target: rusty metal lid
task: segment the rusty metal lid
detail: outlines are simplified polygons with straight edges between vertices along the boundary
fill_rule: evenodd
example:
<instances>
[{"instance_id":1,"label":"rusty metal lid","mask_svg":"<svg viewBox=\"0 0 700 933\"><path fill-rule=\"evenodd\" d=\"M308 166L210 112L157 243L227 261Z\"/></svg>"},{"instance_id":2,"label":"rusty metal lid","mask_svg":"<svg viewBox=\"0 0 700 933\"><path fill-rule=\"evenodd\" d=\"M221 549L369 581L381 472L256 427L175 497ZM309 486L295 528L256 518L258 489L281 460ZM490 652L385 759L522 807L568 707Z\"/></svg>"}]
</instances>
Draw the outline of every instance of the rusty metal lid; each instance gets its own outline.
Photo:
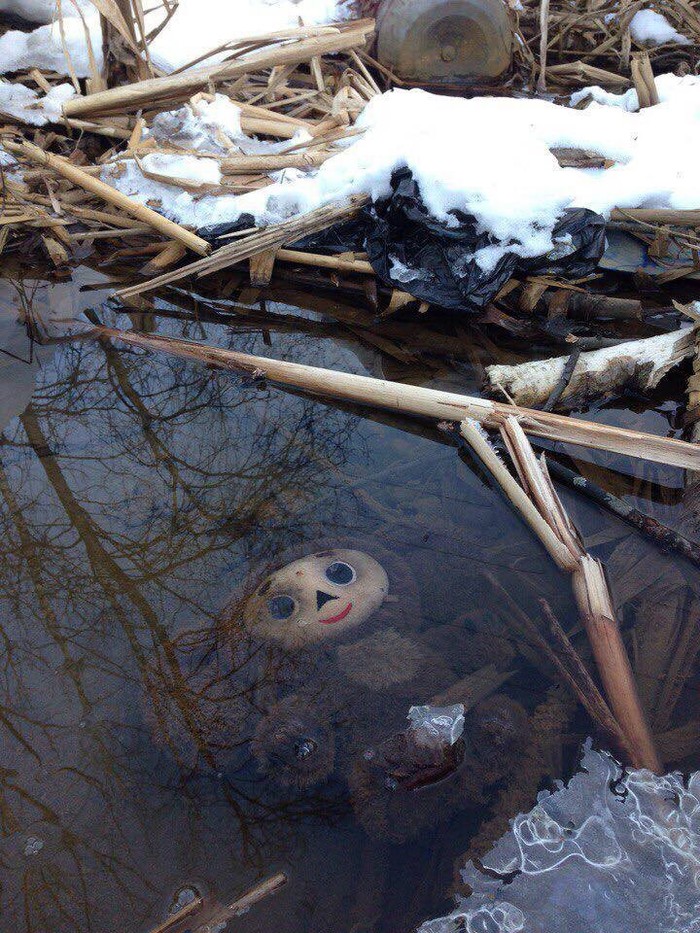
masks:
<instances>
[{"instance_id":1,"label":"rusty metal lid","mask_svg":"<svg viewBox=\"0 0 700 933\"><path fill-rule=\"evenodd\" d=\"M495 79L510 67L512 55L512 33L507 10L502 0L381 0L377 18L377 52L379 61L406 82L423 85L468 85Z\"/></svg>"}]
</instances>

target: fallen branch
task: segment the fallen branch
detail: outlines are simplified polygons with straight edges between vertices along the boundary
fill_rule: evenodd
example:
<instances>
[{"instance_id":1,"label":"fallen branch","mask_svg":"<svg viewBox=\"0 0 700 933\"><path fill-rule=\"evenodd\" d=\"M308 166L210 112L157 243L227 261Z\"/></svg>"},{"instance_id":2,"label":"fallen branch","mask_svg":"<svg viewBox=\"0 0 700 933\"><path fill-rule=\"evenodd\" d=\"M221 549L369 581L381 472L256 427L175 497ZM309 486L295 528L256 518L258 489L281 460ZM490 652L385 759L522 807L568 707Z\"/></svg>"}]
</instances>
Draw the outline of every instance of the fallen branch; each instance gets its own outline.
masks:
<instances>
[{"instance_id":1,"label":"fallen branch","mask_svg":"<svg viewBox=\"0 0 700 933\"><path fill-rule=\"evenodd\" d=\"M682 555L696 566L700 567L700 545L683 536L678 532L632 506L620 498L597 485L584 476L571 470L551 458L548 462L548 469L555 478L568 486L574 491L585 496L597 504L603 507L645 535L651 538L665 550L671 550Z\"/></svg>"},{"instance_id":2,"label":"fallen branch","mask_svg":"<svg viewBox=\"0 0 700 933\"><path fill-rule=\"evenodd\" d=\"M614 346L581 354L557 401L560 406L574 407L582 402L609 396L630 387L645 393L653 389L671 369L694 354L694 327L683 330L619 344ZM505 390L517 404L535 407L542 405L548 400L565 376L570 356L528 362L516 365L493 365L486 368L487 387L492 392Z\"/></svg>"},{"instance_id":3,"label":"fallen branch","mask_svg":"<svg viewBox=\"0 0 700 933\"><path fill-rule=\"evenodd\" d=\"M142 334L99 326L84 336L108 337L150 350L155 350L220 368L240 371L312 393L440 421L458 421L471 418L487 427L499 428L509 418L516 417L525 433L549 439L641 458L683 468L700 470L700 447L678 440L496 402L486 399L463 395L262 357L153 334Z\"/></svg>"}]
</instances>

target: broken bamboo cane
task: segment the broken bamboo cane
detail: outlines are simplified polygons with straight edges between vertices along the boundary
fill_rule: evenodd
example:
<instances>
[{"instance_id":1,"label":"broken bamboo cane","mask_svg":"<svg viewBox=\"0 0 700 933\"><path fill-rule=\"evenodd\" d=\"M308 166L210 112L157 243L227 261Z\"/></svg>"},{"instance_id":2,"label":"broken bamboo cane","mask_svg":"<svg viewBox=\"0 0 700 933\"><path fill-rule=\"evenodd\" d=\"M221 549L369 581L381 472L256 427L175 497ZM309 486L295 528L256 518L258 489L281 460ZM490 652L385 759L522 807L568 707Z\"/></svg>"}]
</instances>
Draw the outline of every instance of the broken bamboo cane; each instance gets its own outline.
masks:
<instances>
[{"instance_id":1,"label":"broken bamboo cane","mask_svg":"<svg viewBox=\"0 0 700 933\"><path fill-rule=\"evenodd\" d=\"M104 327L94 327L89 335L113 338L144 349L157 350L219 368L238 370L319 395L442 421L460 421L469 417L488 427L498 428L511 416L516 416L525 432L546 439L569 443L689 469L700 470L700 447L682 441L496 402L486 399L452 393L247 354L153 334L142 334Z\"/></svg>"},{"instance_id":2,"label":"broken bamboo cane","mask_svg":"<svg viewBox=\"0 0 700 933\"><path fill-rule=\"evenodd\" d=\"M42 150L33 144L26 142L19 144L6 141L3 146L9 151L55 171L75 184L103 199L169 239L178 241L191 250L202 256L208 256L212 250L209 243L190 231L121 193L111 186L92 176L63 158Z\"/></svg>"}]
</instances>

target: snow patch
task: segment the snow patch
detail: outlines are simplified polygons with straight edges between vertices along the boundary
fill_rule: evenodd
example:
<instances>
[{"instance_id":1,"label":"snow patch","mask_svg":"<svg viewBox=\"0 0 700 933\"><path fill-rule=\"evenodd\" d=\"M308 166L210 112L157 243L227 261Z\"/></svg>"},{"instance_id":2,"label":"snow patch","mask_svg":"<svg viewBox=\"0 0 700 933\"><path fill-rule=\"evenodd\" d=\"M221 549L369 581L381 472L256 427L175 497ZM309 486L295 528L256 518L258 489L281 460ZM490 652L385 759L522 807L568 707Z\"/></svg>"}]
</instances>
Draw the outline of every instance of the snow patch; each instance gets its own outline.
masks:
<instances>
[{"instance_id":1,"label":"snow patch","mask_svg":"<svg viewBox=\"0 0 700 933\"><path fill-rule=\"evenodd\" d=\"M641 45L659 45L670 43L689 45L693 44L691 39L679 33L667 19L661 14L652 9L644 9L638 11L633 17L630 23L630 33L635 42Z\"/></svg>"},{"instance_id":2,"label":"snow patch","mask_svg":"<svg viewBox=\"0 0 700 933\"><path fill-rule=\"evenodd\" d=\"M71 84L63 84L53 87L46 95L41 96L35 91L21 84L11 84L7 82L0 82L0 114L12 117L22 122L35 126L42 126L49 122L59 122L62 118L62 105L76 94Z\"/></svg>"},{"instance_id":3,"label":"snow patch","mask_svg":"<svg viewBox=\"0 0 700 933\"><path fill-rule=\"evenodd\" d=\"M253 214L257 225L267 225L361 193L376 199L389 196L392 171L407 166L416 178L425 205L436 219L452 223L455 209L476 216L480 230L490 233L503 246L491 246L475 255L484 269L492 268L507 250L525 258L545 255L554 249L552 230L565 208L585 207L607 216L614 207L664 207L693 210L700 207L700 174L697 170L697 154L700 150L700 77L668 75L656 79L661 103L638 112L595 102L582 111L541 100L498 98L449 98L418 90L395 90L373 98L359 118L356 126L364 131L313 173L285 172L270 186L238 196L164 199L162 211L179 222L197 227L237 220L243 212ZM609 169L560 168L552 148L580 148L617 163ZM152 183L132 167L128 174L128 191L117 178L116 186L143 201L153 197ZM236 141L243 152L246 143L241 137Z\"/></svg>"}]
</instances>

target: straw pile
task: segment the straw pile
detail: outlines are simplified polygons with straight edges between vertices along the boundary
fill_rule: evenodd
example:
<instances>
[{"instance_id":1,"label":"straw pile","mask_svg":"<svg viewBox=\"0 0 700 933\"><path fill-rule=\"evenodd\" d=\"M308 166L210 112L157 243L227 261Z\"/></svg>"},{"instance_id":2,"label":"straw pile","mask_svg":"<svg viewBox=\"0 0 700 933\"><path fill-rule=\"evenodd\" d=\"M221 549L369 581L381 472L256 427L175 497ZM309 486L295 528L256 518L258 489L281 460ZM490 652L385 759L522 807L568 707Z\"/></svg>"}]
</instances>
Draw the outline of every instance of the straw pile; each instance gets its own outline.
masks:
<instances>
[{"instance_id":1,"label":"straw pile","mask_svg":"<svg viewBox=\"0 0 700 933\"><path fill-rule=\"evenodd\" d=\"M154 272L175 264L188 253L205 257L212 247L193 232L160 216L158 202L146 208L101 180L103 165L153 154L203 155L182 144L147 133L155 116L188 104L194 113L216 93L225 95L241 109L241 128L245 134L282 144L282 152L244 156L222 130L219 136L219 153L204 153L220 162L221 183L197 189L197 194L216 195L235 194L272 184L270 173L285 168L312 170L332 155L344 138L353 134L356 117L379 88L366 65L365 50L374 32L373 20L360 20L336 25L292 28L223 45L185 69L169 75L160 74L149 59L148 44L153 35L144 32L140 0L121 5L95 2L103 17L103 31L108 49L104 71L74 85L77 93L63 104L61 122L32 128L21 116L0 116L2 199L0 206L0 245L1 249L43 247L56 266L66 266L75 247L105 241L117 247L108 258L148 256ZM34 70L13 76L13 82L38 93L38 100L62 82L59 76ZM188 189L185 179L159 175L157 180L178 190ZM290 142L300 129L306 131L303 142ZM173 12L166 4L161 27Z\"/></svg>"},{"instance_id":2,"label":"straw pile","mask_svg":"<svg viewBox=\"0 0 700 933\"><path fill-rule=\"evenodd\" d=\"M634 28L630 28L636 14L651 6L644 0L522 0L522 9L518 14L522 43L519 52L521 65L533 85L540 68L543 44L546 51L546 85L551 90L562 92L585 83L598 84L610 90L624 90L632 85L631 64L634 53L648 48L650 43L636 38ZM654 46L654 65L656 73L676 71L680 74L694 72L700 50L700 2L696 0L654 0L653 9L664 17L677 33L690 41L686 44L671 42Z\"/></svg>"}]
</instances>

